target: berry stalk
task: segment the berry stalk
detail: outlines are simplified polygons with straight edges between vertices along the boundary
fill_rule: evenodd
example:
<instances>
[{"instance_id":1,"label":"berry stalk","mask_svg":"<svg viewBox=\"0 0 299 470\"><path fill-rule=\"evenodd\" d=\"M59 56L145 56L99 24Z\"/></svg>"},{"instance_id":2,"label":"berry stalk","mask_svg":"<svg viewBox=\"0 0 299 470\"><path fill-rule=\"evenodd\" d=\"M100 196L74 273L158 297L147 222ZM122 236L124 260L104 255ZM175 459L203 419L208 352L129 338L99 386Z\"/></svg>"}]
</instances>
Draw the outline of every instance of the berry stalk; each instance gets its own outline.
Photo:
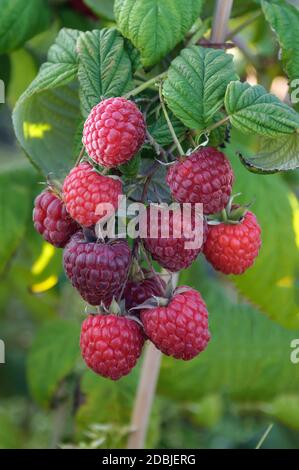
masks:
<instances>
[{"instance_id":1,"label":"berry stalk","mask_svg":"<svg viewBox=\"0 0 299 470\"><path fill-rule=\"evenodd\" d=\"M162 108L168 127L178 151L180 155L180 156L184 156L185 153L175 132L167 111L162 93L162 82L160 82L159 91L159 96Z\"/></svg>"},{"instance_id":2,"label":"berry stalk","mask_svg":"<svg viewBox=\"0 0 299 470\"><path fill-rule=\"evenodd\" d=\"M139 94L146 89L157 83L161 80L162 80L167 77L167 72L164 72L143 83L131 91L124 95L124 98L128 99Z\"/></svg>"}]
</instances>

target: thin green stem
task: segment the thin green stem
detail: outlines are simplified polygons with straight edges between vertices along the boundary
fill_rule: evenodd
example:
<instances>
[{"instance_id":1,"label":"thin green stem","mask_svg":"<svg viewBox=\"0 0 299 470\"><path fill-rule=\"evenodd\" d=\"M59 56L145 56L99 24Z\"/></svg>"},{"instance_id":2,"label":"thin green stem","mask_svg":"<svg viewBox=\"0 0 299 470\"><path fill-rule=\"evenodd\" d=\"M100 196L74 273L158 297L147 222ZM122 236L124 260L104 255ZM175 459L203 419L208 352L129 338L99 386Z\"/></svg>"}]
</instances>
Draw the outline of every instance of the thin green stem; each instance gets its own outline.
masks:
<instances>
[{"instance_id":1,"label":"thin green stem","mask_svg":"<svg viewBox=\"0 0 299 470\"><path fill-rule=\"evenodd\" d=\"M124 95L124 98L128 99L129 98L137 95L146 89L150 87L161 80L167 77L167 72L164 72L154 77L143 83L131 91Z\"/></svg>"},{"instance_id":2,"label":"thin green stem","mask_svg":"<svg viewBox=\"0 0 299 470\"><path fill-rule=\"evenodd\" d=\"M162 108L168 127L178 151L180 155L180 156L184 156L184 151L176 134L168 114L164 101L162 93L162 83L161 81L159 88L159 95Z\"/></svg>"},{"instance_id":3,"label":"thin green stem","mask_svg":"<svg viewBox=\"0 0 299 470\"><path fill-rule=\"evenodd\" d=\"M230 117L228 116L226 116L226 117L217 122L209 127L202 131L202 134L208 134L212 131L229 121Z\"/></svg>"},{"instance_id":4,"label":"thin green stem","mask_svg":"<svg viewBox=\"0 0 299 470\"><path fill-rule=\"evenodd\" d=\"M171 154L171 153L175 151L176 147L176 144L174 143L168 148L167 152ZM178 138L178 139L180 143L185 140L186 136L186 133L183 134L183 135Z\"/></svg>"},{"instance_id":5,"label":"thin green stem","mask_svg":"<svg viewBox=\"0 0 299 470\"><path fill-rule=\"evenodd\" d=\"M191 146L192 144L192 146L194 150L197 146L197 145L192 135L190 134L188 134L188 139L189 139Z\"/></svg>"},{"instance_id":6,"label":"thin green stem","mask_svg":"<svg viewBox=\"0 0 299 470\"><path fill-rule=\"evenodd\" d=\"M80 153L75 163L75 166L79 166L78 165L83 157L84 153L85 153L85 149L84 144L81 149Z\"/></svg>"},{"instance_id":7,"label":"thin green stem","mask_svg":"<svg viewBox=\"0 0 299 470\"><path fill-rule=\"evenodd\" d=\"M161 291L161 295L163 295L165 292L165 286L164 286L160 277L159 273L156 272L151 261L143 244L144 243L141 243L141 247L143 256L151 272L156 278L159 285Z\"/></svg>"}]
</instances>

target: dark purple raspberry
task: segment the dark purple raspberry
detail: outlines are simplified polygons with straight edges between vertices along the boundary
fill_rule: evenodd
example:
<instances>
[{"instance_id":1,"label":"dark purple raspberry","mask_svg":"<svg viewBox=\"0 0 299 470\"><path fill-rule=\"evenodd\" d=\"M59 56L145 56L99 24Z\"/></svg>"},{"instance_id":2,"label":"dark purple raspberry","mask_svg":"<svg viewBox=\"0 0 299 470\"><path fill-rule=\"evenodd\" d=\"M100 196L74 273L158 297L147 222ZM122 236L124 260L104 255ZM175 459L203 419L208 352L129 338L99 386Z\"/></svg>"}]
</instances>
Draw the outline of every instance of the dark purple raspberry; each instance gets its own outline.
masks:
<instances>
[{"instance_id":1,"label":"dark purple raspberry","mask_svg":"<svg viewBox=\"0 0 299 470\"><path fill-rule=\"evenodd\" d=\"M164 268L172 272L177 272L190 266L202 250L203 244L205 240L207 227L206 222L203 218L199 218L200 225L196 232L198 237L201 238L201 243L195 248L190 248L186 245L194 240L195 214L193 210L190 222L181 215L181 226L183 230L180 236L176 236L176 219L175 212L169 212L169 236L163 236L163 231L168 224L168 220L164 221L163 211L159 210L158 206L152 205L147 211L147 236L143 241L145 247L150 253L153 259L157 261Z\"/></svg>"},{"instance_id":2,"label":"dark purple raspberry","mask_svg":"<svg viewBox=\"0 0 299 470\"><path fill-rule=\"evenodd\" d=\"M166 284L160 276L156 275L150 275L148 272L144 271L145 278L142 280L129 280L126 285L124 292L124 297L127 311L140 305L153 296L163 296L165 290Z\"/></svg>"},{"instance_id":3,"label":"dark purple raspberry","mask_svg":"<svg viewBox=\"0 0 299 470\"><path fill-rule=\"evenodd\" d=\"M74 233L79 230L79 226L69 215L64 204L60 198L50 190L47 189L37 196L34 203L33 220L35 229L41 234L46 241L58 248L63 248L68 242Z\"/></svg>"},{"instance_id":4,"label":"dark purple raspberry","mask_svg":"<svg viewBox=\"0 0 299 470\"><path fill-rule=\"evenodd\" d=\"M131 257L131 253L128 243L124 240L116 240L105 243L100 241L94 242L86 241L84 234L80 231L73 236L64 251L64 268L66 273L73 285L79 292L85 301L92 305L100 305L102 301L108 307L114 297L117 298L121 292L123 285L126 281Z\"/></svg>"}]
</instances>

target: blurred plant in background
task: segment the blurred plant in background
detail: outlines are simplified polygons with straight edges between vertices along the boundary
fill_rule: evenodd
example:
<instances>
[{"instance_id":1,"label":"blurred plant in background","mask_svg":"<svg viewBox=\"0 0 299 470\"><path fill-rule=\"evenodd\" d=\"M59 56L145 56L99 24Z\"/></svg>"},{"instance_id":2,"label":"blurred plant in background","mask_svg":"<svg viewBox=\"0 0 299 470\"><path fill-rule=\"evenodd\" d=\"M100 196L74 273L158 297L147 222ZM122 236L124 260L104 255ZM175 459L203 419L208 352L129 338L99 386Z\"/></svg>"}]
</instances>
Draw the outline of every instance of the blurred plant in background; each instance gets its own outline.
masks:
<instances>
[{"instance_id":1,"label":"blurred plant in background","mask_svg":"<svg viewBox=\"0 0 299 470\"><path fill-rule=\"evenodd\" d=\"M130 431L130 417L139 374L139 368L118 383L110 383L85 370L79 354L78 337L85 306L67 282L62 268L61 252L41 240L33 229L31 215L34 198L41 190L44 179L27 160L15 140L11 119L12 108L34 78L59 30L64 27L86 30L105 27L113 22L113 2L108 0L85 0L92 12L80 9L80 1L13 0L16 17L21 17L23 22L1 35L7 24L0 17L0 78L5 81L6 103L0 105L0 276L0 338L6 342L6 364L0 366L0 448L67 447L123 447ZM242 166L235 154L249 155L254 151L257 141L234 130L233 144L227 144L226 153L231 159L237 178L236 192L242 192L245 201L255 198L254 209L262 226L265 242L254 268L239 278L231 277L231 283L212 272L202 258L181 276L180 282L200 289L207 302L211 317L212 340L206 353L190 363L179 363L164 357L147 443L148 447L173 448L254 448L271 422L275 423L263 447L299 448L299 365L290 363L291 341L299 336L299 171L268 176L251 174ZM262 14L259 1L236 1L230 25L231 38L237 47L231 49L240 77L252 83L260 83L282 99L289 100L287 78L278 57L279 46L267 20L271 23L271 18ZM67 145L67 131L75 125L81 130L80 115L76 103L76 87L68 93L52 94L50 89L31 99L38 99L41 116L50 96L53 115L64 123L60 143L54 147L56 161L76 152ZM214 2L205 2L198 39L209 36ZM39 158L43 165L47 165L46 147L41 145ZM28 127L27 132L46 133L48 128ZM8 0L0 0L1 12L8 8Z\"/></svg>"}]
</instances>

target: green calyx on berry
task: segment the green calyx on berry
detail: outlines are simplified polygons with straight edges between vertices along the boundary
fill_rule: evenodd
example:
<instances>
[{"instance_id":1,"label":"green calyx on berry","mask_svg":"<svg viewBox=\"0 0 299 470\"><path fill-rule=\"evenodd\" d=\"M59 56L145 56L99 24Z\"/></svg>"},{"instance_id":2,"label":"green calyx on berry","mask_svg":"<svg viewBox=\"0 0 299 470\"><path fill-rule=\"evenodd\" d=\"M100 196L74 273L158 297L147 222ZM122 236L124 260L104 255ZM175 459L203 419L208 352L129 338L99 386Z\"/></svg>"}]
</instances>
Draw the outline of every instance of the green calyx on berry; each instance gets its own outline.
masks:
<instances>
[{"instance_id":1,"label":"green calyx on berry","mask_svg":"<svg viewBox=\"0 0 299 470\"><path fill-rule=\"evenodd\" d=\"M137 307L132 308L131 310L137 309L140 310L150 309L160 307L166 307L169 303L173 297L175 290L175 294L181 294L191 289L184 286L174 289L173 285L171 280L170 280L167 285L166 287L164 296L153 296L142 304Z\"/></svg>"},{"instance_id":2,"label":"green calyx on berry","mask_svg":"<svg viewBox=\"0 0 299 470\"><path fill-rule=\"evenodd\" d=\"M46 183L47 185L49 190L55 194L59 199L62 199L62 184L60 180L52 173L47 174Z\"/></svg>"},{"instance_id":3,"label":"green calyx on berry","mask_svg":"<svg viewBox=\"0 0 299 470\"><path fill-rule=\"evenodd\" d=\"M85 308L85 313L89 315L110 315L110 314L118 316L123 316L126 314L124 301L122 301L118 302L114 296L111 302L108 307L102 302L99 306L95 306L93 309L89 306Z\"/></svg>"},{"instance_id":4,"label":"green calyx on berry","mask_svg":"<svg viewBox=\"0 0 299 470\"><path fill-rule=\"evenodd\" d=\"M229 201L225 209L218 213L213 215L208 216L207 221L209 225L218 225L222 223L226 224L235 225L240 224L243 220L248 210L252 206L252 202L246 205L241 205L233 204L235 198L241 195L241 193L238 193L230 197Z\"/></svg>"}]
</instances>

